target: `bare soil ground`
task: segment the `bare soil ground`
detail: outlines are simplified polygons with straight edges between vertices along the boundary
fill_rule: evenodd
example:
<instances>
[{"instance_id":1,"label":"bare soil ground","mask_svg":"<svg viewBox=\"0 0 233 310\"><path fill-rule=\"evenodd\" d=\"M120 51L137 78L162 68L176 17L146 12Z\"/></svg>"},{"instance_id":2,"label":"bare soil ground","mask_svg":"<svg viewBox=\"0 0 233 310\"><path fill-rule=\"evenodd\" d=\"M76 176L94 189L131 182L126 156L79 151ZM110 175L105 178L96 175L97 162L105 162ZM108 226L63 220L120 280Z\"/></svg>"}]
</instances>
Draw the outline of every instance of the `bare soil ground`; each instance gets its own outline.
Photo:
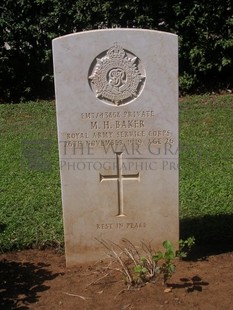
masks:
<instances>
[{"instance_id":1,"label":"bare soil ground","mask_svg":"<svg viewBox=\"0 0 233 310\"><path fill-rule=\"evenodd\" d=\"M0 309L6 310L11 309L54 309L75 310L79 309L96 310L107 310L111 309L126 310L133 309L137 310L174 309L203 309L207 310L222 309L227 310L233 309L233 252L214 255L194 257L187 261L177 261L177 270L165 287L160 280L154 284L150 283L139 289L127 290L120 273L115 270L109 274L103 270L103 261L96 264L81 265L72 269L66 269L64 254L59 254L54 249L49 250L28 250L0 255Z\"/></svg>"}]
</instances>

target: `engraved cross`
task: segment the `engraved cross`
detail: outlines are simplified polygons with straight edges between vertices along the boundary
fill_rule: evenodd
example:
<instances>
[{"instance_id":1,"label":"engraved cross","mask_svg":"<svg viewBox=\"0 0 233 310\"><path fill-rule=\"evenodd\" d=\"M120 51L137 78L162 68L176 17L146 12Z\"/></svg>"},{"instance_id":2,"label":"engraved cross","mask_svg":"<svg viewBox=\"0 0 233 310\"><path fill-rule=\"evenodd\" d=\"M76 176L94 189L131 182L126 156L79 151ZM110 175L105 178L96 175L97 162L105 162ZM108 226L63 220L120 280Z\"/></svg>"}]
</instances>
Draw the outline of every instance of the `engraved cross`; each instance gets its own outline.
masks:
<instances>
[{"instance_id":1,"label":"engraved cross","mask_svg":"<svg viewBox=\"0 0 233 310\"><path fill-rule=\"evenodd\" d=\"M104 175L100 174L100 182L107 181L117 181L118 204L118 212L117 216L121 217L125 216L124 212L123 197L123 181L131 180L135 180L139 181L140 179L140 177L139 172L135 174L126 174L128 175L122 174L122 152L116 152L115 155L116 153L117 173L114 175Z\"/></svg>"}]
</instances>

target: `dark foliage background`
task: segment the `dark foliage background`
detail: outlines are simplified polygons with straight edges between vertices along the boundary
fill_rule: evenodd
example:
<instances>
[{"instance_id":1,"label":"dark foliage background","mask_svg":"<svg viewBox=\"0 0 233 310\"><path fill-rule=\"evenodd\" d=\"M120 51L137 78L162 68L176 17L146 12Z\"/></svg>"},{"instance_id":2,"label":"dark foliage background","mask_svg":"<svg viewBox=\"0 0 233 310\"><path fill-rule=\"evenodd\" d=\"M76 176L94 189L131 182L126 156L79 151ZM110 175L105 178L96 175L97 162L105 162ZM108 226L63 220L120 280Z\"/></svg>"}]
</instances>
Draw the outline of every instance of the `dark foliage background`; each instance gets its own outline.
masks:
<instances>
[{"instance_id":1,"label":"dark foliage background","mask_svg":"<svg viewBox=\"0 0 233 310\"><path fill-rule=\"evenodd\" d=\"M233 88L233 15L232 0L206 0L198 1L176 0L165 1L155 0L111 0L107 1L101 0L4 0L0 5L1 10L0 21L0 38L1 42L0 59L1 74L0 79L0 102L10 102L22 100L50 98L54 96L51 40L62 35L85 30L118 27L130 27L152 29L171 32L179 35L180 45L180 89L182 93L225 90Z\"/></svg>"}]
</instances>

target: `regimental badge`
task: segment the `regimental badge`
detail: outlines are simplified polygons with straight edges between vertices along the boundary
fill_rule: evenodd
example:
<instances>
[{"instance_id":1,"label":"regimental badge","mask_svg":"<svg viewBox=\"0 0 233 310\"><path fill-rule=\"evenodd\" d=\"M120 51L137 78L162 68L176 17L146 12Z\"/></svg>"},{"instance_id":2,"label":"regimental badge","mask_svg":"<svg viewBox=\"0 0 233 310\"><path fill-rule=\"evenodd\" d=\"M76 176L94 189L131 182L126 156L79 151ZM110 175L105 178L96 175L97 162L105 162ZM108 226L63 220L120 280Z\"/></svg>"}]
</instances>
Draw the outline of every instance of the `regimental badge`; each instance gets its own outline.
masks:
<instances>
[{"instance_id":1,"label":"regimental badge","mask_svg":"<svg viewBox=\"0 0 233 310\"><path fill-rule=\"evenodd\" d=\"M143 89L145 82L145 71L141 63L140 59L133 54L125 50L117 43L106 52L101 54L101 58L96 58L92 64L89 73L89 77L90 86L97 98L106 103L113 105L118 106L131 102L139 96Z\"/></svg>"}]
</instances>

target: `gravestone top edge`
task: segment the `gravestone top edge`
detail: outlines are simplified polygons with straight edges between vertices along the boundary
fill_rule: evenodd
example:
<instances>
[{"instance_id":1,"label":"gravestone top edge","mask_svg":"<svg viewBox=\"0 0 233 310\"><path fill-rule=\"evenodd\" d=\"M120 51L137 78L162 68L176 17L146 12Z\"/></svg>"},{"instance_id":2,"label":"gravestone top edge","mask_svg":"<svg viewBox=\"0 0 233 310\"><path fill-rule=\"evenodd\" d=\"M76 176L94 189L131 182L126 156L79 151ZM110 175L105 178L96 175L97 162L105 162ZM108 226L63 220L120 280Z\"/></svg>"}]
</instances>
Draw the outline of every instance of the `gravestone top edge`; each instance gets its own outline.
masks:
<instances>
[{"instance_id":1,"label":"gravestone top edge","mask_svg":"<svg viewBox=\"0 0 233 310\"><path fill-rule=\"evenodd\" d=\"M90 34L94 34L111 32L124 32L141 33L145 32L144 33L158 34L171 37L178 37L178 35L171 33L163 31L147 29L139 28L109 28L105 29L88 30L77 32L61 36L58 37L53 39L52 42L63 39L63 38L67 38L75 36L82 36Z\"/></svg>"}]
</instances>

